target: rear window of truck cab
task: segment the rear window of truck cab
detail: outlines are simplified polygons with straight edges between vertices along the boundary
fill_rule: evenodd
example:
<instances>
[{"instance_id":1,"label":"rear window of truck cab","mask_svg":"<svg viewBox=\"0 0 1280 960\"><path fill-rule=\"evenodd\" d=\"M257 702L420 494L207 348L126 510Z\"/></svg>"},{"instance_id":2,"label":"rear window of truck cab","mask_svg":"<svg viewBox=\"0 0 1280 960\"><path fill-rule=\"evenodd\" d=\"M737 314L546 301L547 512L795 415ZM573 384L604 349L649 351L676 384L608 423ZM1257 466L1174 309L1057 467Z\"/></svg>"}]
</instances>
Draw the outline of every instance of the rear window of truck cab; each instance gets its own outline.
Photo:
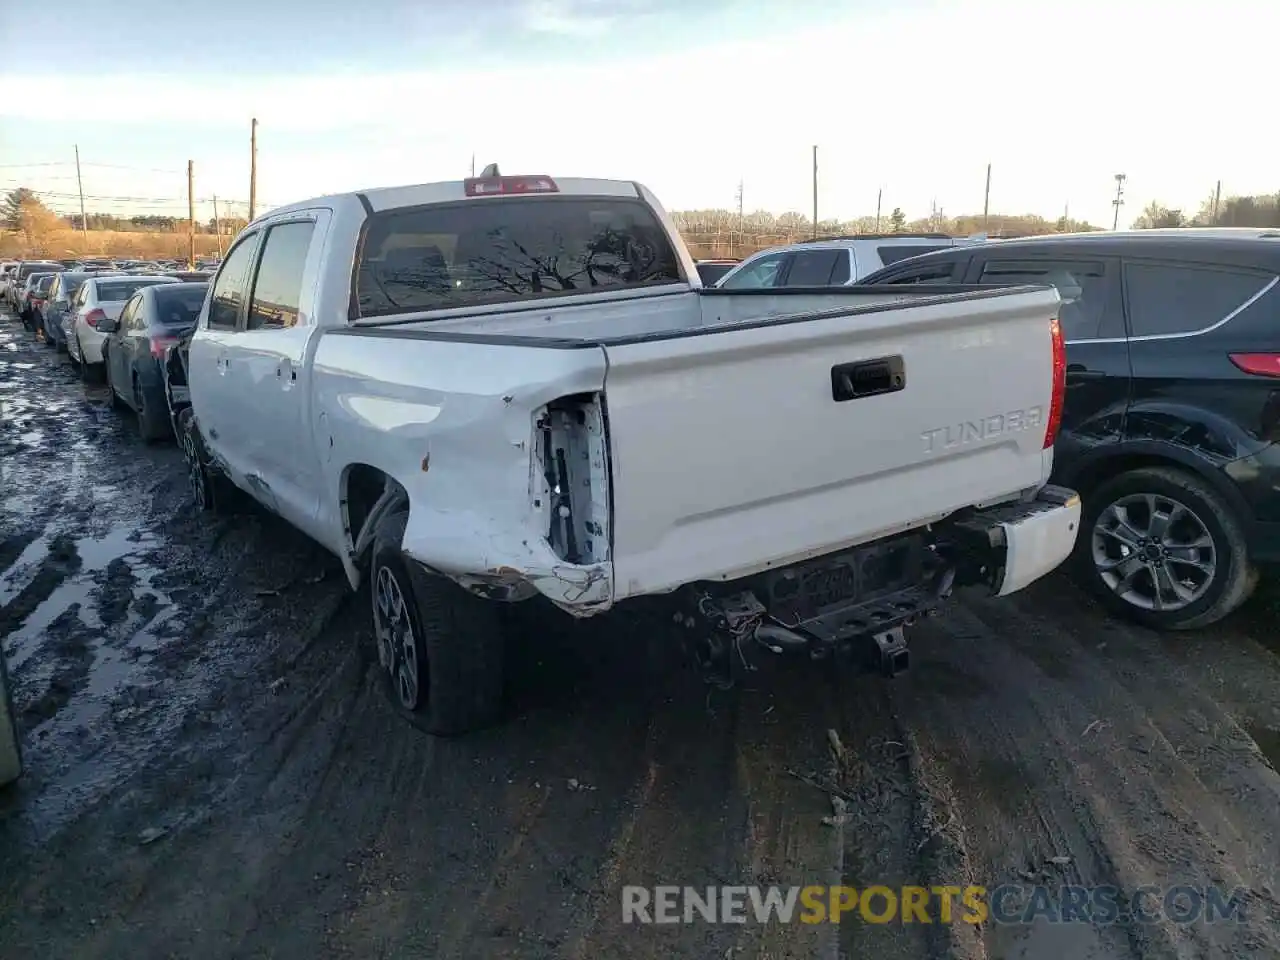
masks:
<instances>
[{"instance_id":1,"label":"rear window of truck cab","mask_svg":"<svg viewBox=\"0 0 1280 960\"><path fill-rule=\"evenodd\" d=\"M491 199L384 211L369 215L357 260L355 317L370 318L403 313L474 306L581 293L683 282L675 251L666 233L647 206L638 200L560 196L553 198Z\"/></svg>"}]
</instances>

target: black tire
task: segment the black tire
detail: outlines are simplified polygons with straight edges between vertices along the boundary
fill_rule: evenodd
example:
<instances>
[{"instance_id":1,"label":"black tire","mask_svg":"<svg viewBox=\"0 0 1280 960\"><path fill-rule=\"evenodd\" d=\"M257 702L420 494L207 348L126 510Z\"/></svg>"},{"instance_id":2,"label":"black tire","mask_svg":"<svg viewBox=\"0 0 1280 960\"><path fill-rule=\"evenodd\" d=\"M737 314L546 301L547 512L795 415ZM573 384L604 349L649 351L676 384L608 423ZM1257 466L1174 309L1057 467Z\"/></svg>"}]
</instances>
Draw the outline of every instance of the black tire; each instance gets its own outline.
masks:
<instances>
[{"instance_id":1,"label":"black tire","mask_svg":"<svg viewBox=\"0 0 1280 960\"><path fill-rule=\"evenodd\" d=\"M0 649L0 788L18 779L22 772L23 764L20 736L16 713L13 705L5 654Z\"/></svg>"},{"instance_id":2,"label":"black tire","mask_svg":"<svg viewBox=\"0 0 1280 960\"><path fill-rule=\"evenodd\" d=\"M178 418L180 429L178 438L187 465L189 485L192 493L193 503L198 512L224 511L228 507L233 495L233 485L212 462L206 451L196 423L192 408L188 407L181 411Z\"/></svg>"},{"instance_id":3,"label":"black tire","mask_svg":"<svg viewBox=\"0 0 1280 960\"><path fill-rule=\"evenodd\" d=\"M1082 521L1073 559L1077 574L1105 605L1118 614L1158 630L1182 630L1200 628L1221 620L1247 600L1259 580L1248 554L1247 538L1241 521L1229 503L1206 482L1195 475L1172 466L1133 470L1110 479L1085 498ZM1105 582L1094 560L1094 531L1106 508L1129 496L1148 494L1183 505L1195 515L1212 541L1216 565L1201 595L1181 608L1170 610L1145 609L1117 595Z\"/></svg>"},{"instance_id":4,"label":"black tire","mask_svg":"<svg viewBox=\"0 0 1280 960\"><path fill-rule=\"evenodd\" d=\"M501 717L503 700L503 621L499 602L476 597L448 579L433 575L405 557L401 546L408 514L401 512L386 517L377 527L369 570L375 637L386 691L393 706L418 728L435 735L460 735L492 725ZM388 663L387 647L410 643L403 636L390 645L380 640L379 586L387 576L403 600L402 610L411 632L413 665L403 651L394 651ZM412 695L408 695L399 674L416 667Z\"/></svg>"},{"instance_id":5,"label":"black tire","mask_svg":"<svg viewBox=\"0 0 1280 960\"><path fill-rule=\"evenodd\" d=\"M115 388L113 380L111 376L111 368L109 362L105 366L106 384L109 394L110 403L113 409L123 412L128 410L128 405L118 393Z\"/></svg>"},{"instance_id":6,"label":"black tire","mask_svg":"<svg viewBox=\"0 0 1280 960\"><path fill-rule=\"evenodd\" d=\"M147 394L135 377L132 387L136 414L138 422L140 435L145 443L152 443L168 438L170 431L168 411L157 409L154 403L148 401Z\"/></svg>"}]
</instances>

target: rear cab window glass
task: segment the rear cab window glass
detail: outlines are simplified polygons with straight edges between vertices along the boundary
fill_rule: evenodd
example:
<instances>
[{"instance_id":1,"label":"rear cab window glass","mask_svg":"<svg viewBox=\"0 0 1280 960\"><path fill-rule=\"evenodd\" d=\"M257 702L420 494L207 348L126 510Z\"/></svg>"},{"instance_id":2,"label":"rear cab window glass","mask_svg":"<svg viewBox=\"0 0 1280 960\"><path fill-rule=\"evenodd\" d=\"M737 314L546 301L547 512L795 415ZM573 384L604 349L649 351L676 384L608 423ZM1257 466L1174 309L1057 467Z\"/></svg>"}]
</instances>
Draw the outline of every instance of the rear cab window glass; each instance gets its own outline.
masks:
<instances>
[{"instance_id":1,"label":"rear cab window glass","mask_svg":"<svg viewBox=\"0 0 1280 960\"><path fill-rule=\"evenodd\" d=\"M1107 317L1110 283L1104 261L1033 259L1029 260L990 260L984 266L978 282L985 285L1050 285L1055 287L1062 300L1059 316L1064 337L1068 340L1086 340L1100 338Z\"/></svg>"},{"instance_id":2,"label":"rear cab window glass","mask_svg":"<svg viewBox=\"0 0 1280 960\"><path fill-rule=\"evenodd\" d=\"M646 205L637 200L560 196L552 198L485 200L379 212L370 216L357 263L355 315L367 318L400 313L493 304L579 293L644 287L682 282L676 254L667 236Z\"/></svg>"},{"instance_id":3,"label":"rear cab window glass","mask_svg":"<svg viewBox=\"0 0 1280 960\"><path fill-rule=\"evenodd\" d=\"M793 253L785 284L789 287L822 286L828 285L837 261L844 251L837 249L825 249L821 250L801 250Z\"/></svg>"},{"instance_id":4,"label":"rear cab window glass","mask_svg":"<svg viewBox=\"0 0 1280 960\"><path fill-rule=\"evenodd\" d=\"M315 225L313 220L272 225L267 233L253 288L247 323L247 329L292 327L298 322L304 270Z\"/></svg>"},{"instance_id":5,"label":"rear cab window glass","mask_svg":"<svg viewBox=\"0 0 1280 960\"><path fill-rule=\"evenodd\" d=\"M1242 309L1274 281L1275 276L1199 265L1130 262L1124 266L1125 289L1132 336L1175 335L1197 332L1218 324Z\"/></svg>"},{"instance_id":6,"label":"rear cab window glass","mask_svg":"<svg viewBox=\"0 0 1280 960\"><path fill-rule=\"evenodd\" d=\"M877 253L883 266L888 266L909 258L951 248L949 244L909 244L903 243L878 246Z\"/></svg>"}]
</instances>

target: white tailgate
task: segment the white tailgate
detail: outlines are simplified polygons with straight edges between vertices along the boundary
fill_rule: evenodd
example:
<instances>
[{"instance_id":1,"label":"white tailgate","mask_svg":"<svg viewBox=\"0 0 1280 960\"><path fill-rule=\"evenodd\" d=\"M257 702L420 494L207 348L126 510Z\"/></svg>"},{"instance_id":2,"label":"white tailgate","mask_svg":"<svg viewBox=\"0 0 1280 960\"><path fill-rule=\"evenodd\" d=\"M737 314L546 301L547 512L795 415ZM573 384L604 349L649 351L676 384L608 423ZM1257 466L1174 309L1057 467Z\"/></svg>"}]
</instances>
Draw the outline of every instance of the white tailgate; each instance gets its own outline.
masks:
<instances>
[{"instance_id":1,"label":"white tailgate","mask_svg":"<svg viewBox=\"0 0 1280 960\"><path fill-rule=\"evenodd\" d=\"M918 526L963 507L999 499L1046 481L1052 453L1041 449L1052 386L1050 323L1060 301L1053 290L1026 290L973 299L946 298L887 309L835 311L813 320L607 346L606 396L613 475L615 599L699 580L738 577ZM906 386L897 392L837 402L833 399L832 366L895 356L902 357Z\"/></svg>"}]
</instances>

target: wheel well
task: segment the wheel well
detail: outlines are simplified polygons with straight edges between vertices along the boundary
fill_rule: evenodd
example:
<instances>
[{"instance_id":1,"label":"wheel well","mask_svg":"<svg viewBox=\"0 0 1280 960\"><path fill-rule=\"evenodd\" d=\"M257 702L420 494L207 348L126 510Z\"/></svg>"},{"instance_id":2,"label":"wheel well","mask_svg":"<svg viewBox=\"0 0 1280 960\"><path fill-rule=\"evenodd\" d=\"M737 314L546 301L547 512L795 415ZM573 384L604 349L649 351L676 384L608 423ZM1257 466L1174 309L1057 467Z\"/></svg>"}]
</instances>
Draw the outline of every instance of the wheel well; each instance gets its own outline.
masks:
<instances>
[{"instance_id":1,"label":"wheel well","mask_svg":"<svg viewBox=\"0 0 1280 960\"><path fill-rule=\"evenodd\" d=\"M1198 473L1178 460L1156 454L1136 453L1101 459L1085 468L1073 477L1071 483L1075 490L1083 497L1091 493L1104 483L1119 475L1137 469L1158 467L1179 469L1194 474Z\"/></svg>"},{"instance_id":2,"label":"wheel well","mask_svg":"<svg viewBox=\"0 0 1280 960\"><path fill-rule=\"evenodd\" d=\"M1163 456L1158 453L1137 452L1105 457L1074 474L1067 483L1085 499L1106 482L1124 473L1143 468L1162 468L1178 470L1198 478L1219 494L1242 521L1248 521L1252 515L1249 507L1236 488L1217 471L1200 469L1176 457Z\"/></svg>"},{"instance_id":3,"label":"wheel well","mask_svg":"<svg viewBox=\"0 0 1280 960\"><path fill-rule=\"evenodd\" d=\"M394 500L402 497L407 503L407 495L402 486L392 477L380 469L369 465L360 463L349 466L345 472L341 499L347 543L353 560L359 563L370 544L370 539L366 534L366 527L372 522L376 522L384 511L379 508L385 499Z\"/></svg>"}]
</instances>

